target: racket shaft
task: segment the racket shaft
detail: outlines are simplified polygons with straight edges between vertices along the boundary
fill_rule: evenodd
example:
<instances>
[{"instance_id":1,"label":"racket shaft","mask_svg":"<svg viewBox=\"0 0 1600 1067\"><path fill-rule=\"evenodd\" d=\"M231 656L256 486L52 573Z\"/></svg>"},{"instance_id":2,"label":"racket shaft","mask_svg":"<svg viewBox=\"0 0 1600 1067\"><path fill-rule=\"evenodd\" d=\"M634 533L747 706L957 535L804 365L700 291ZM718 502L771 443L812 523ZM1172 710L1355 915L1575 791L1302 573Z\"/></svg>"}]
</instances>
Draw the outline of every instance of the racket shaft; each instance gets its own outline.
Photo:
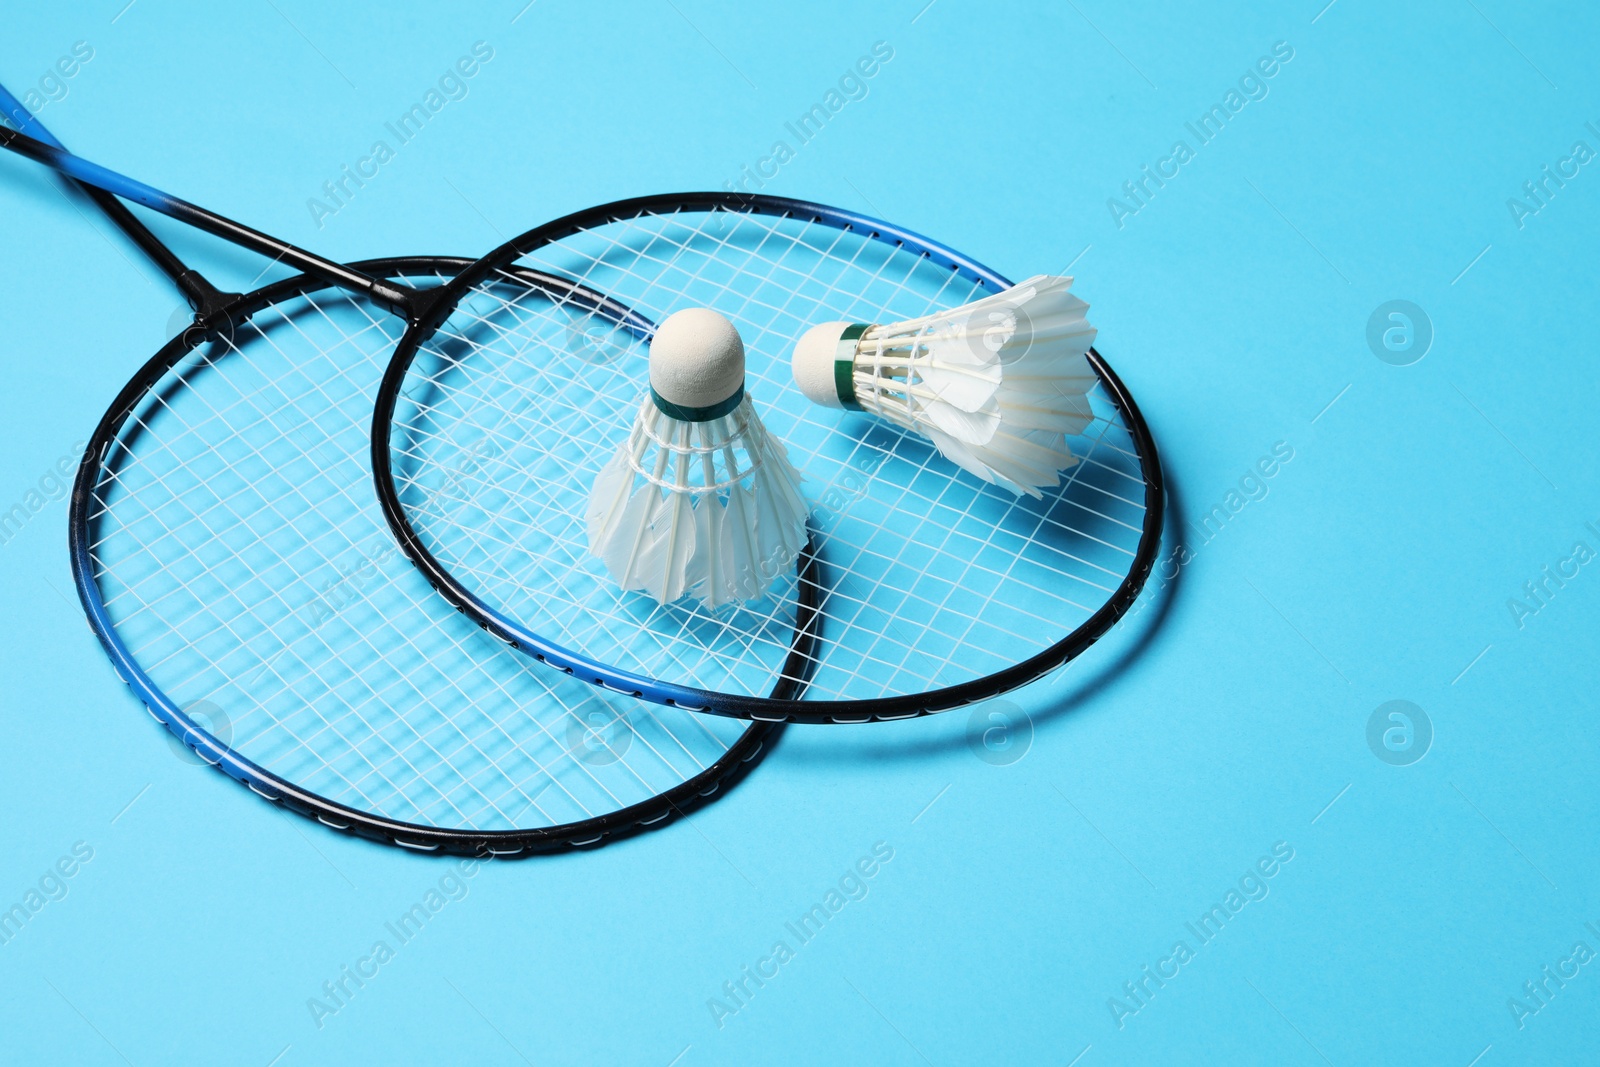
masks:
<instances>
[{"instance_id":1,"label":"racket shaft","mask_svg":"<svg viewBox=\"0 0 1600 1067\"><path fill-rule=\"evenodd\" d=\"M413 305L408 292L326 259L74 155L48 143L7 128L0 128L0 146L43 164L82 183L142 205L242 247L297 268L350 291L367 295L409 319Z\"/></svg>"},{"instance_id":2,"label":"racket shaft","mask_svg":"<svg viewBox=\"0 0 1600 1067\"><path fill-rule=\"evenodd\" d=\"M190 269L169 249L124 205L108 192L72 181L73 186L82 192L179 287L192 307L198 310L220 294L205 278ZM4 87L0 85L0 108L17 126L24 133L55 148L65 150L65 146Z\"/></svg>"}]
</instances>

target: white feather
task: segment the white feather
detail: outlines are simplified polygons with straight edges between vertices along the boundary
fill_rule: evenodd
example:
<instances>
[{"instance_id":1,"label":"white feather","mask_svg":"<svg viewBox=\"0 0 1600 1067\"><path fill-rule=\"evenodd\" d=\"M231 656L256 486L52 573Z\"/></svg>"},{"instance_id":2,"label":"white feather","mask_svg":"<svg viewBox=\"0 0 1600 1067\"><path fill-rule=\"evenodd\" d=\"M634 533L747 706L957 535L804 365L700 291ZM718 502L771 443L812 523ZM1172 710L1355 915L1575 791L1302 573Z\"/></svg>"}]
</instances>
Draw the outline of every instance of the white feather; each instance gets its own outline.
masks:
<instances>
[{"instance_id":1,"label":"white feather","mask_svg":"<svg viewBox=\"0 0 1600 1067\"><path fill-rule=\"evenodd\" d=\"M586 513L590 549L622 589L642 592L666 605L688 594L710 607L762 598L775 580L791 570L804 542L808 508L800 491L801 477L778 442L764 429L747 396L729 416L690 424L664 415L648 397L643 402L628 441L595 478Z\"/></svg>"},{"instance_id":2,"label":"white feather","mask_svg":"<svg viewBox=\"0 0 1600 1067\"><path fill-rule=\"evenodd\" d=\"M1012 288L955 309L899 323L872 326L857 340L853 374L857 402L865 409L929 439L949 460L989 482L1038 497L1040 487L1058 484L1060 471L1077 463L1065 439L1082 433L1093 419L1088 394L1098 379L1086 356L1097 334L1086 318L1088 305L1070 293L1071 278L1039 275Z\"/></svg>"}]
</instances>

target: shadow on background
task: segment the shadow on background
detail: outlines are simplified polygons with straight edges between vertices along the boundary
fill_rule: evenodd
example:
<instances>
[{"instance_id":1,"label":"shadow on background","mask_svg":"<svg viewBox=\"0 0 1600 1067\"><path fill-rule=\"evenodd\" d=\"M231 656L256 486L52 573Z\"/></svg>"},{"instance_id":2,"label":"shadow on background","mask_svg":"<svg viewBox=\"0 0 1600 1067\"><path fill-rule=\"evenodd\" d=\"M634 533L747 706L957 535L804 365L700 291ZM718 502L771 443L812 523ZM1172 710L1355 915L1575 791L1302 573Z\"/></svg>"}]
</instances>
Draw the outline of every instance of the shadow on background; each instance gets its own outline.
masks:
<instances>
[{"instance_id":1,"label":"shadow on background","mask_svg":"<svg viewBox=\"0 0 1600 1067\"><path fill-rule=\"evenodd\" d=\"M1083 707L1107 691L1154 644L1179 597L1184 567L1172 572L1170 560L1187 528L1181 493L1170 477L1166 485L1166 519L1157 563L1140 601L1095 647L1116 644L1120 646L1108 660L1085 673L1081 658L1066 668L1080 674L1081 680L1046 706L1030 713L1035 730ZM991 701L943 712L928 718L889 723L848 726L795 727L783 752L784 759L817 764L880 763L940 755L968 748L967 725L972 709L986 707L1008 698L1004 695ZM826 744L796 744L794 739L801 736L808 742L820 740L816 731L849 731L838 739L829 733ZM1054 684L1055 671L1033 686ZM1135 629L1131 637L1122 631L1131 625ZM1093 657L1094 648L1084 654Z\"/></svg>"}]
</instances>

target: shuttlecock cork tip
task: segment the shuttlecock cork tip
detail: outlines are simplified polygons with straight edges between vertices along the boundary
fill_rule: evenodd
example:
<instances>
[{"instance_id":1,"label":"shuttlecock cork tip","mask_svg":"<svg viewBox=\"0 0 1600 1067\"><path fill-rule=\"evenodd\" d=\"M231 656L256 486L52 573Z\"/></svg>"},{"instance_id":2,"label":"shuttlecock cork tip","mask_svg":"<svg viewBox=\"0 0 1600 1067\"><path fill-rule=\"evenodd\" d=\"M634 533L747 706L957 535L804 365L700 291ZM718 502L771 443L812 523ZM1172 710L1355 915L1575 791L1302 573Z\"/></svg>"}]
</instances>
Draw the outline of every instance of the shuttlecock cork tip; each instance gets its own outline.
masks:
<instances>
[{"instance_id":1,"label":"shuttlecock cork tip","mask_svg":"<svg viewBox=\"0 0 1600 1067\"><path fill-rule=\"evenodd\" d=\"M649 348L650 384L657 403L670 415L695 421L718 417L704 413L724 407L741 394L745 375L744 345L734 325L718 312L703 308L688 308L669 315L659 326Z\"/></svg>"},{"instance_id":2,"label":"shuttlecock cork tip","mask_svg":"<svg viewBox=\"0 0 1600 1067\"><path fill-rule=\"evenodd\" d=\"M853 346L844 346L841 341L851 324L843 322L830 322L811 327L797 342L792 358L793 372L796 385L807 399L823 407L840 408L845 406L840 389L838 365L842 359L847 363L853 359ZM851 369L847 365L844 369L847 379Z\"/></svg>"}]
</instances>

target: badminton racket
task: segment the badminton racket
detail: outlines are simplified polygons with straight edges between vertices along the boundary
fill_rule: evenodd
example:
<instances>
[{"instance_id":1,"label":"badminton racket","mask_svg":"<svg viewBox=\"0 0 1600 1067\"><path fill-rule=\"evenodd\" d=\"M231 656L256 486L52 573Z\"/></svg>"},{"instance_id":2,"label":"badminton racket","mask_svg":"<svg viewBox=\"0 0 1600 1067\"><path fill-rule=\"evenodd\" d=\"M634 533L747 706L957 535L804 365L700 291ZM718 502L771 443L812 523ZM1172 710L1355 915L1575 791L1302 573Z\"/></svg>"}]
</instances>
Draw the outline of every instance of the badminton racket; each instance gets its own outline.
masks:
<instances>
[{"instance_id":1,"label":"badminton racket","mask_svg":"<svg viewBox=\"0 0 1600 1067\"><path fill-rule=\"evenodd\" d=\"M264 796L330 826L410 848L498 854L592 845L663 821L702 802L747 771L774 738L769 726L725 723L608 694L534 666L455 612L402 560L382 522L366 467L371 404L385 359L428 294L470 262L448 257L406 257L338 265L72 157L3 89L0 108L33 138L0 129L0 141L103 187L306 271L245 295L224 294L184 264L119 203L102 193L89 194L178 286L197 311L196 324L163 346L118 394L92 436L74 485L69 542L77 589L91 625L118 673L157 719L204 759ZM557 285L570 305L643 330L649 326L599 295L525 272L516 286ZM797 696L801 683L790 678L775 692Z\"/></svg>"},{"instance_id":2,"label":"badminton racket","mask_svg":"<svg viewBox=\"0 0 1600 1067\"><path fill-rule=\"evenodd\" d=\"M792 384L789 352L808 327L822 322L891 323L950 309L1010 287L1006 279L969 257L905 229L834 207L757 195L692 193L638 198L580 211L519 236L456 276L429 310L430 329L413 331L396 348L375 402L372 467L385 516L405 552L452 603L502 640L581 679L654 702L738 717L800 722L855 722L921 715L983 700L1031 681L1091 647L1132 606L1157 556L1163 513L1162 476L1155 444L1128 388L1093 349L1092 422L1068 442L1079 461L1038 501L985 483L940 457L928 443L863 415L819 409ZM684 307L709 307L733 322L744 342L748 396L805 479L819 577L785 576L759 601L713 610L688 598L663 605L641 592L624 592L589 552L585 504L599 471L627 439L648 373L645 338L603 318L576 325L559 289L507 289L509 275L531 269L601 293L656 321ZM806 700L765 692L773 673L791 671L796 626L817 630ZM826 592L814 619L806 598L814 584ZM454 476L468 457L476 457L468 477Z\"/></svg>"}]
</instances>

